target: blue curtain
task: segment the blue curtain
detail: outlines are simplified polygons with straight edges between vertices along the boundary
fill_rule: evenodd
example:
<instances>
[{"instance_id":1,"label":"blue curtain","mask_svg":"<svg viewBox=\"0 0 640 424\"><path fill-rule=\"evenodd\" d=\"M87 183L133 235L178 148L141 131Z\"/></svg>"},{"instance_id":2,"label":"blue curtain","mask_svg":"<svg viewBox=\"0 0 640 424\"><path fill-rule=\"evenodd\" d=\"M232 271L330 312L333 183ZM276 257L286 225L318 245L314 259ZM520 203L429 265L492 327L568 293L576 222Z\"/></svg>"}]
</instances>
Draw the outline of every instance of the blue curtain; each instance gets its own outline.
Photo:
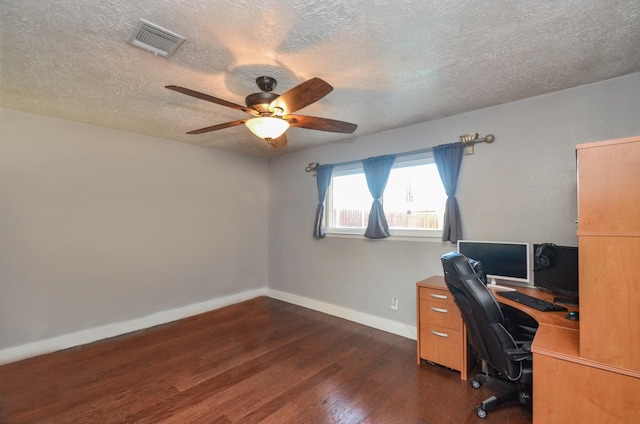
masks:
<instances>
[{"instance_id":1,"label":"blue curtain","mask_svg":"<svg viewBox=\"0 0 640 424\"><path fill-rule=\"evenodd\" d=\"M461 142L451 144L441 145L433 148L434 159L436 164L443 184L448 197L445 206L442 241L448 241L455 243L462 238L462 230L460 214L457 201L455 197L457 186L457 182L464 150L464 146Z\"/></svg>"},{"instance_id":2,"label":"blue curtain","mask_svg":"<svg viewBox=\"0 0 640 424\"><path fill-rule=\"evenodd\" d=\"M326 194L331 181L332 172L334 165L320 165L315 168L317 181L318 199L319 203L317 207L313 235L316 238L321 238L325 237L324 216Z\"/></svg>"},{"instance_id":3,"label":"blue curtain","mask_svg":"<svg viewBox=\"0 0 640 424\"><path fill-rule=\"evenodd\" d=\"M374 200L373 201L369 217L367 229L364 234L365 237L375 239L385 238L390 236L389 230L380 199L383 193L387 183L389 175L395 159L395 155L386 155L362 160L364 172L370 192Z\"/></svg>"}]
</instances>

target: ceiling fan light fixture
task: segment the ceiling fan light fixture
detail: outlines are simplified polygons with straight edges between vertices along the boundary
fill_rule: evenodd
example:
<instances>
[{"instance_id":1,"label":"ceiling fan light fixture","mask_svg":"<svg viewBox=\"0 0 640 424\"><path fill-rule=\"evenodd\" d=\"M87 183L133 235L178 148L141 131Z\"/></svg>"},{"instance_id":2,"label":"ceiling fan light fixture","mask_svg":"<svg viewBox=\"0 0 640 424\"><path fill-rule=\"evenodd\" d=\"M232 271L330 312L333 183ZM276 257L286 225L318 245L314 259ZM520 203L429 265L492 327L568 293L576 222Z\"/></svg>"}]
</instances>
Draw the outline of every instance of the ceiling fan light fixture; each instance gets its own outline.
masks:
<instances>
[{"instance_id":1,"label":"ceiling fan light fixture","mask_svg":"<svg viewBox=\"0 0 640 424\"><path fill-rule=\"evenodd\" d=\"M267 140L275 139L279 137L289 128L290 124L283 119L275 117L257 117L246 120L245 124L246 126L252 133L261 138Z\"/></svg>"}]
</instances>

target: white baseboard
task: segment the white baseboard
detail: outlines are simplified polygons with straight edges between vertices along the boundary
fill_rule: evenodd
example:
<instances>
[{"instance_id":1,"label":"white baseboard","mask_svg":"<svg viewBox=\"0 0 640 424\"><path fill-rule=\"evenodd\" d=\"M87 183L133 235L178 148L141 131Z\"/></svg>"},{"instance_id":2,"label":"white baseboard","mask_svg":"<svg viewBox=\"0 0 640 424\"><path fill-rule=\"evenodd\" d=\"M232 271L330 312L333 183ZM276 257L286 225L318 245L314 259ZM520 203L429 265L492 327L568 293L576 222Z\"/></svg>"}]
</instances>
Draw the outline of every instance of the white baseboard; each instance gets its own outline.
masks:
<instances>
[{"instance_id":1,"label":"white baseboard","mask_svg":"<svg viewBox=\"0 0 640 424\"><path fill-rule=\"evenodd\" d=\"M156 313L140 318L124 322L115 323L76 332L48 339L0 350L0 365L32 357L90 343L96 341L121 335L167 323L203 313L258 297L267 295L269 289L264 288L251 290L174 309Z\"/></svg>"},{"instance_id":2,"label":"white baseboard","mask_svg":"<svg viewBox=\"0 0 640 424\"><path fill-rule=\"evenodd\" d=\"M48 339L0 350L0 365L90 343L171 322L214 310L261 296L266 296L331 315L414 340L416 339L416 327L342 307L308 298L272 289L264 288L246 291L240 293L153 314L133 320L106 325L76 332Z\"/></svg>"},{"instance_id":3,"label":"white baseboard","mask_svg":"<svg viewBox=\"0 0 640 424\"><path fill-rule=\"evenodd\" d=\"M410 339L416 340L417 331L416 326L409 325L346 308L304 297L272 289L268 289L266 296L304 307L371 327Z\"/></svg>"}]
</instances>

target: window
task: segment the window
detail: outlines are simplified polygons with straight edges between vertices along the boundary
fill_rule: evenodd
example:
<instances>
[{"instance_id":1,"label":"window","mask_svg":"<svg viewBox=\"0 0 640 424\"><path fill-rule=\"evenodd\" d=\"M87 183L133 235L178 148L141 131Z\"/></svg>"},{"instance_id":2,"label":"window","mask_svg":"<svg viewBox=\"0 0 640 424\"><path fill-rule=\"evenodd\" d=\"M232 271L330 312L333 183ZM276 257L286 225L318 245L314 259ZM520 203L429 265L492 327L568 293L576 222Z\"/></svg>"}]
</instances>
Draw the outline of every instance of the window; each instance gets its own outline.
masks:
<instances>
[{"instance_id":1,"label":"window","mask_svg":"<svg viewBox=\"0 0 640 424\"><path fill-rule=\"evenodd\" d=\"M431 237L441 237L443 224L444 210L447 196L431 153L397 158L391 171L382 199L385 214L392 236ZM333 171L331 184L327 194L325 214L328 234L364 234L372 202L361 163L347 165L337 165Z\"/></svg>"}]
</instances>

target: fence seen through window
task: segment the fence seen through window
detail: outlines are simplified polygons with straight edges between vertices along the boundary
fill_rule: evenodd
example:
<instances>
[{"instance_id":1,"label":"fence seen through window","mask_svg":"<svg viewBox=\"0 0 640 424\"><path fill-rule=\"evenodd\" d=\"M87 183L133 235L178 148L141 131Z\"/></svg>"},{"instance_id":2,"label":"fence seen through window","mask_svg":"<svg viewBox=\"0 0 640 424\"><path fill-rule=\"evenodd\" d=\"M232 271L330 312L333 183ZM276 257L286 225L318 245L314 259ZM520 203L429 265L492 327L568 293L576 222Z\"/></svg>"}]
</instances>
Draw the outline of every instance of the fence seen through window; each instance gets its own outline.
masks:
<instances>
[{"instance_id":1,"label":"fence seen through window","mask_svg":"<svg viewBox=\"0 0 640 424\"><path fill-rule=\"evenodd\" d=\"M382 199L386 219L393 236L395 230L399 235L409 230L414 235L442 230L445 201L447 197L435 164L431 159L420 163L398 164L391 171ZM327 232L362 234L366 228L372 201L363 171L359 169L348 172L335 172L327 198Z\"/></svg>"}]
</instances>

